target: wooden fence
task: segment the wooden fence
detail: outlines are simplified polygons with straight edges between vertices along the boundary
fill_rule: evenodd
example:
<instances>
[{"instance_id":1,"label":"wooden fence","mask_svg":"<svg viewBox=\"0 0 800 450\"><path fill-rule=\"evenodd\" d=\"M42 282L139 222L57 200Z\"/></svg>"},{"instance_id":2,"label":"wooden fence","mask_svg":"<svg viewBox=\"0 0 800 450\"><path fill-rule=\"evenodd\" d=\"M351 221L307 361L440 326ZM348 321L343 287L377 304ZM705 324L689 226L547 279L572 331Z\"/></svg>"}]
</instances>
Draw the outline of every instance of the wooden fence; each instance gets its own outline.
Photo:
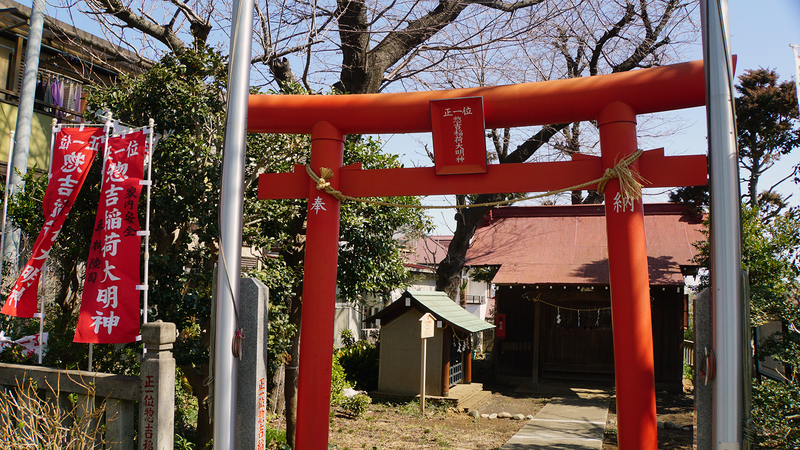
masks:
<instances>
[{"instance_id":1,"label":"wooden fence","mask_svg":"<svg viewBox=\"0 0 800 450\"><path fill-rule=\"evenodd\" d=\"M682 352L684 365L688 365L692 367L695 365L694 358L694 341L684 340L681 345Z\"/></svg>"},{"instance_id":2,"label":"wooden fence","mask_svg":"<svg viewBox=\"0 0 800 450\"><path fill-rule=\"evenodd\" d=\"M139 399L140 378L84 371L60 370L43 367L8 364L0 364L0 389L11 391L34 389L38 397L58 405L62 412L76 411L79 416L93 416L101 413L103 423L98 424L106 431L102 437L107 449L122 450L134 450L134 442L135 404Z\"/></svg>"}]
</instances>

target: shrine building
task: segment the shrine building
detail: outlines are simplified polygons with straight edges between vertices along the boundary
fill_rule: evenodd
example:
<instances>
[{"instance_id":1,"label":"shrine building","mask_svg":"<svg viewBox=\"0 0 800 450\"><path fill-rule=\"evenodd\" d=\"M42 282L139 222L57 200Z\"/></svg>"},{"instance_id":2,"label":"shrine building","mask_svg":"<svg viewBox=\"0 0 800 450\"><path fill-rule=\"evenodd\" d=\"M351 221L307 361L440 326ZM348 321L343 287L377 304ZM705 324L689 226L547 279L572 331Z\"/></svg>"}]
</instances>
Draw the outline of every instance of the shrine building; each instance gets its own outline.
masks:
<instances>
[{"instance_id":1,"label":"shrine building","mask_svg":"<svg viewBox=\"0 0 800 450\"><path fill-rule=\"evenodd\" d=\"M490 211L477 231L467 255L467 264L473 266L493 266L498 269L492 280L496 287L496 321L498 328L492 355L498 381L529 382L535 386L543 379L578 379L614 382L614 355L605 214L603 205L571 205L565 206L512 207L497 208ZM684 276L697 272L695 242L705 240L700 219L681 204L644 204L644 214L654 351L656 389L682 392L682 345L687 303Z\"/></svg>"}]
</instances>

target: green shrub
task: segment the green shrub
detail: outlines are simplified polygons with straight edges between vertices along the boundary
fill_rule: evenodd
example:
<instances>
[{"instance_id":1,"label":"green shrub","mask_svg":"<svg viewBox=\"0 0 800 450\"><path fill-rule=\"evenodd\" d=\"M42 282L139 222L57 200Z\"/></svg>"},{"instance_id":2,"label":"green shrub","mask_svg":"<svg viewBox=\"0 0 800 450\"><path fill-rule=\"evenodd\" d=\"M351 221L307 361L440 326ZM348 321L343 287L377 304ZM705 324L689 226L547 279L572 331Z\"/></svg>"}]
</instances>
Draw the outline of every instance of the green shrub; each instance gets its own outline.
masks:
<instances>
[{"instance_id":1,"label":"green shrub","mask_svg":"<svg viewBox=\"0 0 800 450\"><path fill-rule=\"evenodd\" d=\"M686 379L690 380L694 382L694 367L688 364L684 364L683 367L683 378Z\"/></svg>"},{"instance_id":2,"label":"green shrub","mask_svg":"<svg viewBox=\"0 0 800 450\"><path fill-rule=\"evenodd\" d=\"M766 379L760 382L755 380L753 382L752 416L756 426L755 448L759 449L782 450L790 450L797 449L800 445L800 428L797 424L798 405L800 405L800 387L792 383L782 383Z\"/></svg>"},{"instance_id":3,"label":"green shrub","mask_svg":"<svg viewBox=\"0 0 800 450\"><path fill-rule=\"evenodd\" d=\"M194 450L195 444L178 434L175 434L174 439L174 450Z\"/></svg>"},{"instance_id":4,"label":"green shrub","mask_svg":"<svg viewBox=\"0 0 800 450\"><path fill-rule=\"evenodd\" d=\"M335 406L340 404L344 399L343 390L350 387L350 386L345 377L345 372L340 362L336 351L334 349L332 363L331 388L331 395L330 404Z\"/></svg>"},{"instance_id":5,"label":"green shrub","mask_svg":"<svg viewBox=\"0 0 800 450\"><path fill-rule=\"evenodd\" d=\"M266 429L266 437L267 449L274 450L291 450L291 449L286 442L286 434L285 430L275 429L268 426Z\"/></svg>"},{"instance_id":6,"label":"green shrub","mask_svg":"<svg viewBox=\"0 0 800 450\"><path fill-rule=\"evenodd\" d=\"M349 328L346 328L342 330L341 335L341 341L343 346L345 347L349 347L355 344L356 340L352 332Z\"/></svg>"},{"instance_id":7,"label":"green shrub","mask_svg":"<svg viewBox=\"0 0 800 450\"><path fill-rule=\"evenodd\" d=\"M344 370L346 380L358 390L370 391L378 389L379 349L367 341L358 341L347 347L338 350L337 355L340 363Z\"/></svg>"},{"instance_id":8,"label":"green shrub","mask_svg":"<svg viewBox=\"0 0 800 450\"><path fill-rule=\"evenodd\" d=\"M357 419L363 415L368 410L368 406L371 404L372 400L368 395L362 394L357 394L357 395L345 398L341 403L341 407L352 417Z\"/></svg>"}]
</instances>

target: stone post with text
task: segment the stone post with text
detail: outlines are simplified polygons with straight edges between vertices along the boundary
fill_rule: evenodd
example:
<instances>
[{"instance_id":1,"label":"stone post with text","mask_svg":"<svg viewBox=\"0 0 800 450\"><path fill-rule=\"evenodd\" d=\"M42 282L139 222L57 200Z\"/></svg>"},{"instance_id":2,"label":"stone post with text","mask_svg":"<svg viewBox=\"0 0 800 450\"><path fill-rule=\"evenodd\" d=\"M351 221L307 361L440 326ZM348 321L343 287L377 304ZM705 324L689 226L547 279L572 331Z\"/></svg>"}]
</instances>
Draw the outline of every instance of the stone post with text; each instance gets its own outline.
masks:
<instances>
[{"instance_id":1,"label":"stone post with text","mask_svg":"<svg viewBox=\"0 0 800 450\"><path fill-rule=\"evenodd\" d=\"M236 402L236 448L243 450L264 450L266 446L267 402L267 362L268 306L269 290L261 281L253 278L242 278L240 282L239 313L239 326L245 331L242 347L242 359L238 362Z\"/></svg>"},{"instance_id":2,"label":"stone post with text","mask_svg":"<svg viewBox=\"0 0 800 450\"><path fill-rule=\"evenodd\" d=\"M142 324L141 333L146 352L141 362L139 420L139 450L172 450L174 445L175 381L175 362L171 350L176 339L176 326L172 323L159 321Z\"/></svg>"}]
</instances>

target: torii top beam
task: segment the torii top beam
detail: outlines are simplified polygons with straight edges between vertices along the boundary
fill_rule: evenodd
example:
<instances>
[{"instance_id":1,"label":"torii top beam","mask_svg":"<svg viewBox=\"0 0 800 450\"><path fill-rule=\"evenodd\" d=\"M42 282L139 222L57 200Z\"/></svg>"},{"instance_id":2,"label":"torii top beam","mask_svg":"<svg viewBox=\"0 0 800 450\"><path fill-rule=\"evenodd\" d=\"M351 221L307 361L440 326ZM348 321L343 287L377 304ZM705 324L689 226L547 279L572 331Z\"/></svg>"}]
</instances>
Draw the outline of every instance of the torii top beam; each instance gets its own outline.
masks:
<instances>
[{"instance_id":1,"label":"torii top beam","mask_svg":"<svg viewBox=\"0 0 800 450\"><path fill-rule=\"evenodd\" d=\"M251 95L249 100L248 132L309 134L316 123L324 120L344 134L377 134L431 132L429 100L478 96L483 97L486 129L550 124L594 120L603 109L614 101L624 102L638 114L642 114L701 106L705 104L705 90L703 61L691 62L614 74L504 86L404 93L344 95L340 96L306 95ZM386 111L376 115L376 110Z\"/></svg>"}]
</instances>

